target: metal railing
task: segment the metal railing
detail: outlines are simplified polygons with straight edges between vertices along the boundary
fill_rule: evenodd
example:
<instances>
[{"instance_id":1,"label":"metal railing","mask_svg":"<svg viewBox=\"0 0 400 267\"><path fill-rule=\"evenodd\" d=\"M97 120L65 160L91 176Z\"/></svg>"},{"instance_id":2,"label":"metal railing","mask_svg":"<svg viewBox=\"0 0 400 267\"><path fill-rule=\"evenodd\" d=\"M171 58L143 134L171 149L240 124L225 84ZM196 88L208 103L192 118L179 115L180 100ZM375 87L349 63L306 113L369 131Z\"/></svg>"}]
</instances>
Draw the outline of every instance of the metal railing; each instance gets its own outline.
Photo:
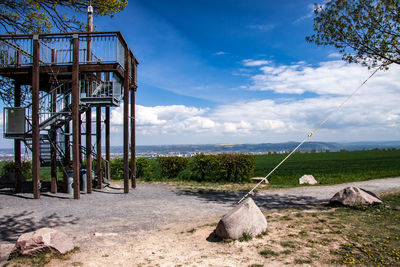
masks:
<instances>
[{"instance_id":1,"label":"metal railing","mask_svg":"<svg viewBox=\"0 0 400 267\"><path fill-rule=\"evenodd\" d=\"M0 67L21 66L25 66L32 65L32 38L24 37L12 37L8 38L0 38Z\"/></svg>"},{"instance_id":2,"label":"metal railing","mask_svg":"<svg viewBox=\"0 0 400 267\"><path fill-rule=\"evenodd\" d=\"M40 92L39 103L39 126L40 130L43 130L49 126L57 119L56 116L63 117L67 116L71 113L70 108L72 103L71 94L71 82L67 83L64 83L58 86L49 92ZM32 131L32 104L25 107L26 131L28 133ZM55 107L55 111L53 111L52 104L52 95L54 93L56 94L56 98L54 103Z\"/></svg>"},{"instance_id":3,"label":"metal railing","mask_svg":"<svg viewBox=\"0 0 400 267\"><path fill-rule=\"evenodd\" d=\"M80 80L80 97L82 101L89 99L95 100L96 99L100 100L110 98L118 102L122 99L122 86L121 82L116 80L112 81L98 81ZM87 93L91 90L91 94Z\"/></svg>"},{"instance_id":4,"label":"metal railing","mask_svg":"<svg viewBox=\"0 0 400 267\"><path fill-rule=\"evenodd\" d=\"M118 63L124 70L124 60L126 43L122 36L119 32L100 32L82 33L56 34L43 34L39 35L39 59L41 65L56 64L72 64L73 49L72 48L72 41L74 35L78 35L79 41L79 64L99 64ZM33 52L32 54L33 35L0 35L0 67L11 66L21 66L32 65ZM87 43L91 42L91 51L88 51ZM92 53L90 57L86 56L88 52Z\"/></svg>"}]
</instances>

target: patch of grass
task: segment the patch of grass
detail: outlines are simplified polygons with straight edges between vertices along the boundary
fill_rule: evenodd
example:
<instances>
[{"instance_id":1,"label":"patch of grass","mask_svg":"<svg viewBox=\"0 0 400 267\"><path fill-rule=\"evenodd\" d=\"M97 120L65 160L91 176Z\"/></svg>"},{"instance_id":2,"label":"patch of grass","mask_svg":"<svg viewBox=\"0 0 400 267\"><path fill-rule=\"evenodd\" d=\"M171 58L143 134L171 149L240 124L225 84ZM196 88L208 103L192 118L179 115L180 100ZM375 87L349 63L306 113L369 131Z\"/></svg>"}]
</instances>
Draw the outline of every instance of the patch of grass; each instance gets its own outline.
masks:
<instances>
[{"instance_id":1,"label":"patch of grass","mask_svg":"<svg viewBox=\"0 0 400 267\"><path fill-rule=\"evenodd\" d=\"M240 243L241 242L247 242L252 240L253 238L250 234L246 233L245 233L238 239Z\"/></svg>"},{"instance_id":2,"label":"patch of grass","mask_svg":"<svg viewBox=\"0 0 400 267\"><path fill-rule=\"evenodd\" d=\"M290 254L294 252L291 250L285 250L281 252L283 253L281 254L288 255Z\"/></svg>"},{"instance_id":3,"label":"patch of grass","mask_svg":"<svg viewBox=\"0 0 400 267\"><path fill-rule=\"evenodd\" d=\"M307 231L303 230L299 232L299 236L307 236L308 235Z\"/></svg>"},{"instance_id":4,"label":"patch of grass","mask_svg":"<svg viewBox=\"0 0 400 267\"><path fill-rule=\"evenodd\" d=\"M265 265L261 264L253 264L249 265L249 267L262 267Z\"/></svg>"},{"instance_id":5,"label":"patch of grass","mask_svg":"<svg viewBox=\"0 0 400 267\"><path fill-rule=\"evenodd\" d=\"M281 241L280 244L282 247L286 247L287 249L287 247L291 248L295 248L296 246L293 241Z\"/></svg>"},{"instance_id":6,"label":"patch of grass","mask_svg":"<svg viewBox=\"0 0 400 267\"><path fill-rule=\"evenodd\" d=\"M257 238L263 238L263 237L268 235L268 230L266 230L262 232L255 237Z\"/></svg>"},{"instance_id":7,"label":"patch of grass","mask_svg":"<svg viewBox=\"0 0 400 267\"><path fill-rule=\"evenodd\" d=\"M268 258L273 256L277 256L280 255L276 252L270 249L266 249L262 250L260 253L259 251L260 255L261 255L266 258Z\"/></svg>"},{"instance_id":8,"label":"patch of grass","mask_svg":"<svg viewBox=\"0 0 400 267\"><path fill-rule=\"evenodd\" d=\"M23 265L37 267L45 266L47 264L53 259L55 258L61 260L68 260L70 259L70 255L80 250L79 247L74 247L74 249L64 254L60 254L49 250L40 252L33 257L26 257L18 255L11 255L10 257L10 261L6 264L13 264L16 266Z\"/></svg>"},{"instance_id":9,"label":"patch of grass","mask_svg":"<svg viewBox=\"0 0 400 267\"><path fill-rule=\"evenodd\" d=\"M192 233L192 234L197 230L194 228L191 229L186 232L188 233Z\"/></svg>"},{"instance_id":10,"label":"patch of grass","mask_svg":"<svg viewBox=\"0 0 400 267\"><path fill-rule=\"evenodd\" d=\"M400 203L400 193L388 195L382 197L385 205L372 206L362 210L346 208L339 208L336 213L342 218L346 218L347 227L336 232L340 234L349 242L341 244L339 248L330 252L337 257L331 263L366 265L384 265L393 266L400 265L400 223L400 211L396 208Z\"/></svg>"},{"instance_id":11,"label":"patch of grass","mask_svg":"<svg viewBox=\"0 0 400 267\"><path fill-rule=\"evenodd\" d=\"M294 263L297 264L311 264L312 262L312 260L310 259L303 258L299 259L295 259Z\"/></svg>"}]
</instances>

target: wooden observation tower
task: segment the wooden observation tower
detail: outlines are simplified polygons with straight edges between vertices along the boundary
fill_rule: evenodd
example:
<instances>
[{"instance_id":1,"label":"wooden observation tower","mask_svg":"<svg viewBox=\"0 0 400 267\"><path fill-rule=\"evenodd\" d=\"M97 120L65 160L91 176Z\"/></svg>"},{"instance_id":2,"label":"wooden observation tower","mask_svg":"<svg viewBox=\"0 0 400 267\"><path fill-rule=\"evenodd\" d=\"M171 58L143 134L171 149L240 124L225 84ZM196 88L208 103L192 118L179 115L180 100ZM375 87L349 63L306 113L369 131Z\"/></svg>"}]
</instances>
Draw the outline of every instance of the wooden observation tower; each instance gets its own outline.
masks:
<instances>
[{"instance_id":1,"label":"wooden observation tower","mask_svg":"<svg viewBox=\"0 0 400 267\"><path fill-rule=\"evenodd\" d=\"M10 81L13 85L14 106L4 108L4 121L3 129L5 138L14 139L16 171L16 191L21 193L21 142L32 151L33 194L35 199L40 198L40 166L51 166L51 193L57 193L57 166L63 170L65 183L72 180L74 199L80 199L80 182L84 180L86 193L91 193L94 180L98 189L110 179L110 108L117 107L123 102L123 146L124 168L124 192L129 193L129 180L132 180L132 188L136 187L135 174L135 94L137 87L137 61L120 32L93 32L93 8L88 6L88 32L83 32L23 35L0 35L0 76ZM21 86L31 86L31 103L25 107L21 106ZM102 157L102 124L105 124L105 158ZM92 129L92 112L96 110L95 129ZM102 109L105 109L105 120L102 119ZM133 170L129 173L129 164ZM129 151L132 157L129 162ZM86 178L82 180L83 172Z\"/></svg>"}]
</instances>

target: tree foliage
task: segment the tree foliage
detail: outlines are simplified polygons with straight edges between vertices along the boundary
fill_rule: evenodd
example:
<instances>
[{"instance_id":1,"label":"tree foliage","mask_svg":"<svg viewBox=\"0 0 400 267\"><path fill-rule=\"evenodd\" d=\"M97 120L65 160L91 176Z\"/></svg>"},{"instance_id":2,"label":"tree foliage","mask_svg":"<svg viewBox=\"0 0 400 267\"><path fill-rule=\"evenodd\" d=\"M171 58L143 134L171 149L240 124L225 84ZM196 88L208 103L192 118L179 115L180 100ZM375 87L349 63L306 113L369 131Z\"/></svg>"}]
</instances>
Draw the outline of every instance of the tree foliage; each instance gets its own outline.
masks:
<instances>
[{"instance_id":1,"label":"tree foliage","mask_svg":"<svg viewBox=\"0 0 400 267\"><path fill-rule=\"evenodd\" d=\"M127 0L43 0L2 0L0 3L0 26L6 33L47 33L52 31L52 29L56 29L62 32L73 31L79 31L85 29L86 23L80 21L76 16L70 14L79 13L85 13L90 2L94 9L95 14L113 16L113 14L123 10L127 5Z\"/></svg>"},{"instance_id":2,"label":"tree foliage","mask_svg":"<svg viewBox=\"0 0 400 267\"><path fill-rule=\"evenodd\" d=\"M393 63L400 64L400 4L399 0L330 0L324 4L315 6L314 31L313 35L306 37L307 41L316 43L318 45L334 45L343 55L343 59L349 62L360 63L370 68L381 64L388 65Z\"/></svg>"}]
</instances>

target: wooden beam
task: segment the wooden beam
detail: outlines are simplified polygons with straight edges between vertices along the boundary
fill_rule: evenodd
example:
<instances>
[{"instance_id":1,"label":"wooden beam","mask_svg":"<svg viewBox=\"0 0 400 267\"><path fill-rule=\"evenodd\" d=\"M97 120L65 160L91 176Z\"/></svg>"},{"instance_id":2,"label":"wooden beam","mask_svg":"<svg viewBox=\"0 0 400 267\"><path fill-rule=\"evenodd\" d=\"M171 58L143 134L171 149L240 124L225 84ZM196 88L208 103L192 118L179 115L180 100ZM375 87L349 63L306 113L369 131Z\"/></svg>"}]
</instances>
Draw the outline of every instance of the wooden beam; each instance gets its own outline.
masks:
<instances>
[{"instance_id":1,"label":"wooden beam","mask_svg":"<svg viewBox=\"0 0 400 267\"><path fill-rule=\"evenodd\" d=\"M92 138L91 134L92 134L91 120L91 116L92 112L90 106L86 112L86 165L87 189L87 193L92 193ZM91 92L91 85L89 89L89 95Z\"/></svg>"},{"instance_id":2,"label":"wooden beam","mask_svg":"<svg viewBox=\"0 0 400 267\"><path fill-rule=\"evenodd\" d=\"M96 107L96 151L97 149L96 158L96 166L97 184L97 188L100 189L102 188L102 149L101 145L102 141L101 127L101 107Z\"/></svg>"},{"instance_id":3,"label":"wooden beam","mask_svg":"<svg viewBox=\"0 0 400 267\"><path fill-rule=\"evenodd\" d=\"M34 34L33 39L33 53L32 76L32 162L33 192L35 200L40 198L40 177L39 170L40 172L39 161L39 139L40 135L39 124L39 81L40 77L39 68L39 36Z\"/></svg>"},{"instance_id":4,"label":"wooden beam","mask_svg":"<svg viewBox=\"0 0 400 267\"><path fill-rule=\"evenodd\" d=\"M72 76L72 122L73 126L72 133L73 140L72 155L73 163L72 161L73 171L73 179L74 199L80 199L80 179L79 148L79 122L80 118L79 113L79 35L74 35L72 40L73 44L73 53Z\"/></svg>"},{"instance_id":5,"label":"wooden beam","mask_svg":"<svg viewBox=\"0 0 400 267\"><path fill-rule=\"evenodd\" d=\"M22 175L21 154L21 140L17 139L14 139L14 152L15 172L15 192L17 193L21 193L23 188L22 183ZM21 86L17 83L15 83L14 94L14 106L16 107L20 107L21 101Z\"/></svg>"},{"instance_id":6,"label":"wooden beam","mask_svg":"<svg viewBox=\"0 0 400 267\"><path fill-rule=\"evenodd\" d=\"M129 52L128 48L125 48L124 59L125 73L124 71L123 98L124 105L123 114L123 149L124 171L124 193L129 193Z\"/></svg>"},{"instance_id":7,"label":"wooden beam","mask_svg":"<svg viewBox=\"0 0 400 267\"><path fill-rule=\"evenodd\" d=\"M55 146L57 139L57 131L56 129L52 124L50 133L50 137L51 147L50 145L51 153L51 193L57 193L57 152ZM53 92L52 90L51 101L51 112L54 114L56 111L56 106L57 92L55 89ZM51 59L53 64L56 64L57 60L57 51L56 49L52 49ZM53 86L51 89L55 88Z\"/></svg>"},{"instance_id":8,"label":"wooden beam","mask_svg":"<svg viewBox=\"0 0 400 267\"><path fill-rule=\"evenodd\" d=\"M57 152L54 146L54 144L56 144L57 135L56 130L54 126L51 126L50 137L51 147L51 193L57 193ZM51 109L54 114L56 111L56 104L57 92L53 90L51 97Z\"/></svg>"},{"instance_id":9,"label":"wooden beam","mask_svg":"<svg viewBox=\"0 0 400 267\"><path fill-rule=\"evenodd\" d=\"M105 121L105 136L106 154L106 160L108 163L109 164L110 162L110 108L108 105L105 109L106 114L104 115L106 116ZM109 168L106 168L107 174L107 178L110 179L110 166L107 167ZM105 76L105 80L108 81L110 80L110 74L108 71Z\"/></svg>"},{"instance_id":10,"label":"wooden beam","mask_svg":"<svg viewBox=\"0 0 400 267\"><path fill-rule=\"evenodd\" d=\"M132 175L131 179L132 183L132 188L136 188L136 145L135 126L135 90L130 90L131 98L131 147L131 165Z\"/></svg>"}]
</instances>

